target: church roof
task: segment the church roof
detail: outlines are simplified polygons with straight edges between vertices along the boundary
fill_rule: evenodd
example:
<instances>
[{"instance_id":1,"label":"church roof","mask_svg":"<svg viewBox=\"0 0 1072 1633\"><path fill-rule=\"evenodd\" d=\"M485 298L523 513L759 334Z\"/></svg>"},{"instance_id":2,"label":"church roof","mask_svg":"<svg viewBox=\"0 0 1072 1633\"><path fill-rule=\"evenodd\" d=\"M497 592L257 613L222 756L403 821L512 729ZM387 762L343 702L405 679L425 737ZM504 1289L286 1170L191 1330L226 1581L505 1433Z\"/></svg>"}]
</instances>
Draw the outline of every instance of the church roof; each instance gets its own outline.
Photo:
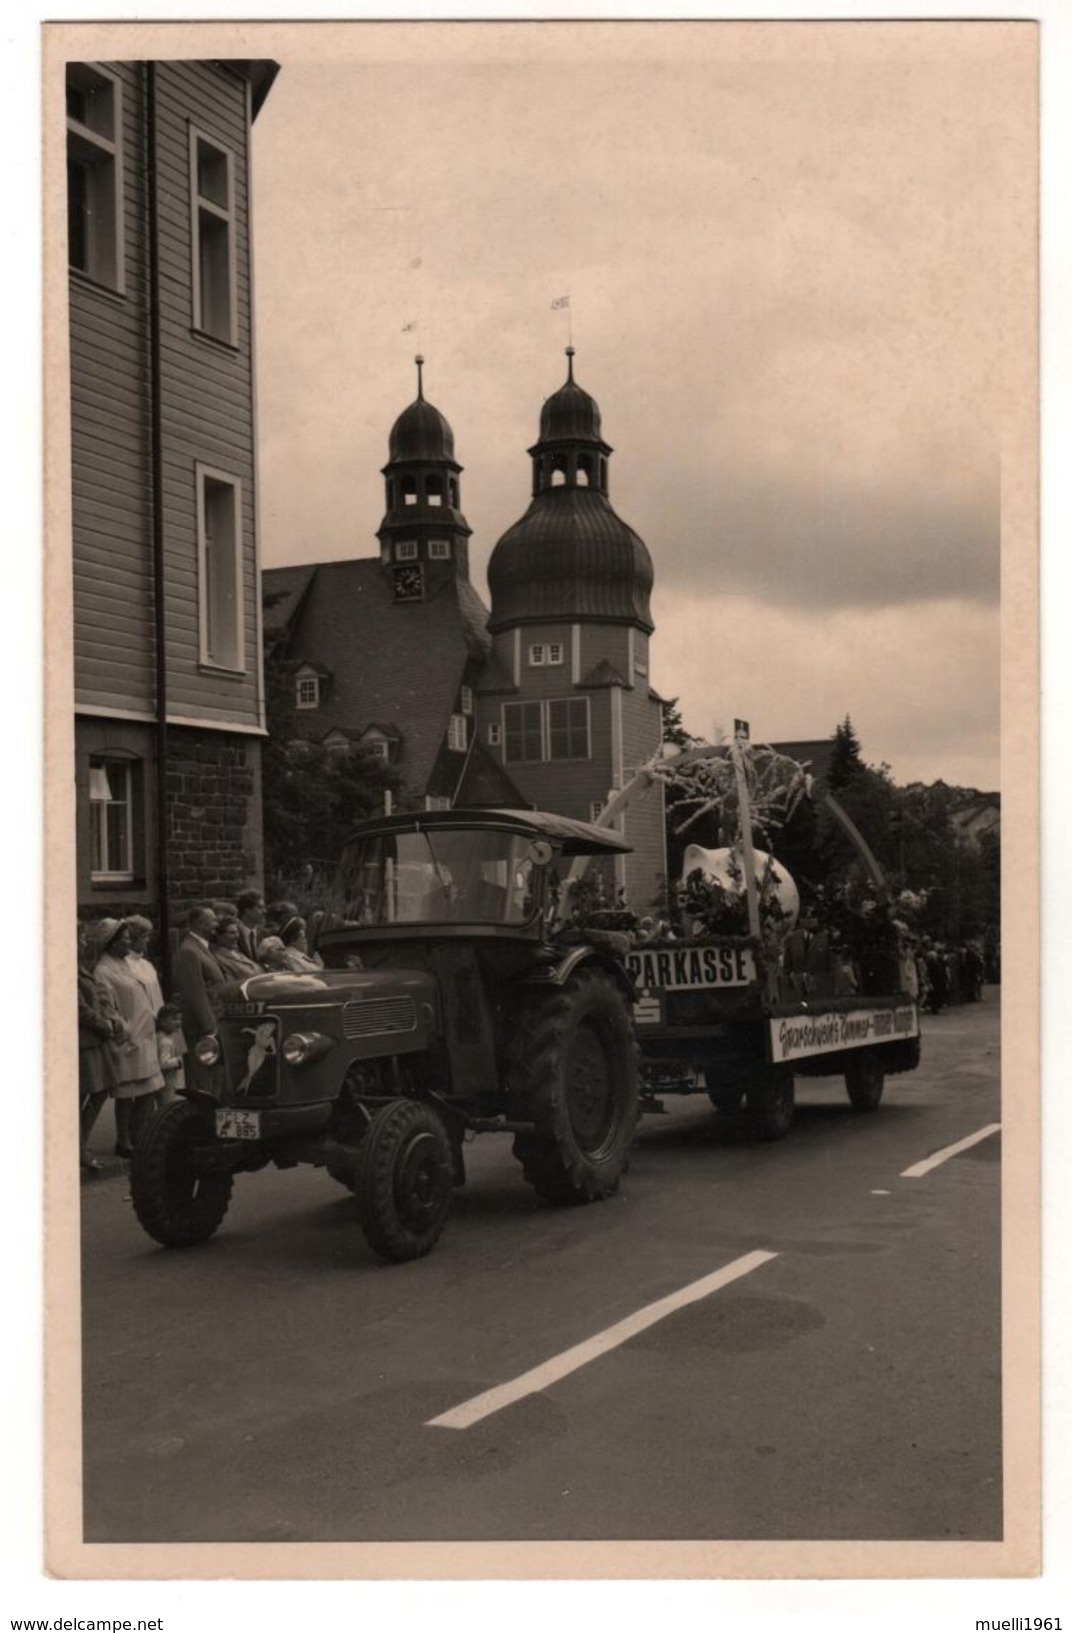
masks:
<instances>
[{"instance_id":1,"label":"church roof","mask_svg":"<svg viewBox=\"0 0 1072 1633\"><path fill-rule=\"evenodd\" d=\"M262 574L265 609L274 604L278 632L285 633L287 655L331 670L334 682L319 708L304 717L317 737L337 727L345 731L365 728L370 720L399 721L404 736L398 766L409 790L420 794L427 786L468 664L487 650L486 609L468 581L449 577L422 602L396 603L389 578L377 558L360 558L295 568L268 569Z\"/></svg>"}]
</instances>

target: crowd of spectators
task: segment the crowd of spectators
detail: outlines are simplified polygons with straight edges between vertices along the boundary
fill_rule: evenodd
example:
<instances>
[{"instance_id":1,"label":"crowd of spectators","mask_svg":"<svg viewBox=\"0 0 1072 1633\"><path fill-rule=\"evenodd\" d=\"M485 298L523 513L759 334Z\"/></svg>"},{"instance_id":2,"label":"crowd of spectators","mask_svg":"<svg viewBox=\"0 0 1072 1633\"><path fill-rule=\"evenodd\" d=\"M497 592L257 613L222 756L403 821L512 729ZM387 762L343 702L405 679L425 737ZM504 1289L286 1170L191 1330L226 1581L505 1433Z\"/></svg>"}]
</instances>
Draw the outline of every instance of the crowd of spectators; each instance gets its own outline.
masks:
<instances>
[{"instance_id":1,"label":"crowd of spectators","mask_svg":"<svg viewBox=\"0 0 1072 1633\"><path fill-rule=\"evenodd\" d=\"M309 952L305 922L291 901L266 906L262 894L250 889L232 902L207 902L192 909L172 964L173 993L165 1003L157 967L148 953L155 927L147 917L105 918L78 926L79 1133L81 1169L90 1175L103 1166L90 1150L90 1137L106 1100L112 1099L115 1119L115 1156L128 1160L141 1133L158 1109L186 1082L185 1059L189 1046L216 1029L216 998L225 986L271 970L313 973L323 967L318 955Z\"/></svg>"}]
</instances>

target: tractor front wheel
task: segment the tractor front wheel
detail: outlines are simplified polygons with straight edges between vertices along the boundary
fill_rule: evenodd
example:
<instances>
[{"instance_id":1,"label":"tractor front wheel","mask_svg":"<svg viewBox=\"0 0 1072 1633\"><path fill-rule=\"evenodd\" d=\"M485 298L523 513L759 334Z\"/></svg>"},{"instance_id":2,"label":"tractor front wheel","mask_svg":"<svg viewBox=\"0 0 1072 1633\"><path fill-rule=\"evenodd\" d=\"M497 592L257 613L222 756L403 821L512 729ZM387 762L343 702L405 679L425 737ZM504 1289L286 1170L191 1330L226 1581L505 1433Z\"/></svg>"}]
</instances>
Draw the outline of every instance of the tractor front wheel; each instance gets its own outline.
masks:
<instances>
[{"instance_id":1,"label":"tractor front wheel","mask_svg":"<svg viewBox=\"0 0 1072 1633\"><path fill-rule=\"evenodd\" d=\"M135 1146L131 1175L132 1203L139 1222L150 1236L167 1247L186 1247L209 1238L216 1231L228 1209L234 1177L228 1170L208 1169L198 1162L197 1147L212 1141L215 1133L210 1113L188 1099L178 1099L164 1106L144 1129Z\"/></svg>"},{"instance_id":2,"label":"tractor front wheel","mask_svg":"<svg viewBox=\"0 0 1072 1633\"><path fill-rule=\"evenodd\" d=\"M360 1148L355 1187L361 1227L372 1250L389 1262L403 1262L426 1255L439 1239L445 1225L451 1199L453 1160L449 1135L441 1117L430 1105L402 1098L381 1108L374 1116Z\"/></svg>"}]
</instances>

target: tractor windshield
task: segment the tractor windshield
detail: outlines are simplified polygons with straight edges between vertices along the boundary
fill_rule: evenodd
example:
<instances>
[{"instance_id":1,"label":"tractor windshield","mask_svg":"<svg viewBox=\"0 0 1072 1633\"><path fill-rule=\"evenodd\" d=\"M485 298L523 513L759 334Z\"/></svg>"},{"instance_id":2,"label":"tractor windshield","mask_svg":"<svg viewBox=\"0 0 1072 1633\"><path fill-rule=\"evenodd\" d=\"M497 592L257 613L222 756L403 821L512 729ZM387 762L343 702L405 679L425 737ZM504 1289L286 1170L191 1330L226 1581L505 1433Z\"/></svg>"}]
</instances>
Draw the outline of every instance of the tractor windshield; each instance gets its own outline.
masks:
<instances>
[{"instance_id":1,"label":"tractor windshield","mask_svg":"<svg viewBox=\"0 0 1072 1633\"><path fill-rule=\"evenodd\" d=\"M530 837L501 830L439 828L374 835L354 842L344 851L340 866L341 912L344 921L362 926L432 923L525 925L536 911L535 870Z\"/></svg>"}]
</instances>

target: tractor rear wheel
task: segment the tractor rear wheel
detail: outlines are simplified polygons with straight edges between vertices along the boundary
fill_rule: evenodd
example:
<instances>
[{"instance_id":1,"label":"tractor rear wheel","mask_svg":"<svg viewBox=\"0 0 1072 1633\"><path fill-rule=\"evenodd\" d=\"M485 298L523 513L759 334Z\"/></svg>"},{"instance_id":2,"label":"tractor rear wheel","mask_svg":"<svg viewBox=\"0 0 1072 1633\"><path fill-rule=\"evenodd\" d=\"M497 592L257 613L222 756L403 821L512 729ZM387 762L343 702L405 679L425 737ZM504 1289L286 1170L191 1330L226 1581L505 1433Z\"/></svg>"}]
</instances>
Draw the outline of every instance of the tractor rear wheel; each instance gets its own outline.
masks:
<instances>
[{"instance_id":1,"label":"tractor rear wheel","mask_svg":"<svg viewBox=\"0 0 1072 1633\"><path fill-rule=\"evenodd\" d=\"M525 1180L543 1197L559 1203L584 1203L604 1198L617 1190L639 1115L639 1065L627 998L610 974L599 968L581 965L561 988L553 989L523 1015L517 1037L517 1069L515 1073L523 1115L536 1123L535 1133L516 1135L513 1149L523 1166Z\"/></svg>"}]
</instances>

